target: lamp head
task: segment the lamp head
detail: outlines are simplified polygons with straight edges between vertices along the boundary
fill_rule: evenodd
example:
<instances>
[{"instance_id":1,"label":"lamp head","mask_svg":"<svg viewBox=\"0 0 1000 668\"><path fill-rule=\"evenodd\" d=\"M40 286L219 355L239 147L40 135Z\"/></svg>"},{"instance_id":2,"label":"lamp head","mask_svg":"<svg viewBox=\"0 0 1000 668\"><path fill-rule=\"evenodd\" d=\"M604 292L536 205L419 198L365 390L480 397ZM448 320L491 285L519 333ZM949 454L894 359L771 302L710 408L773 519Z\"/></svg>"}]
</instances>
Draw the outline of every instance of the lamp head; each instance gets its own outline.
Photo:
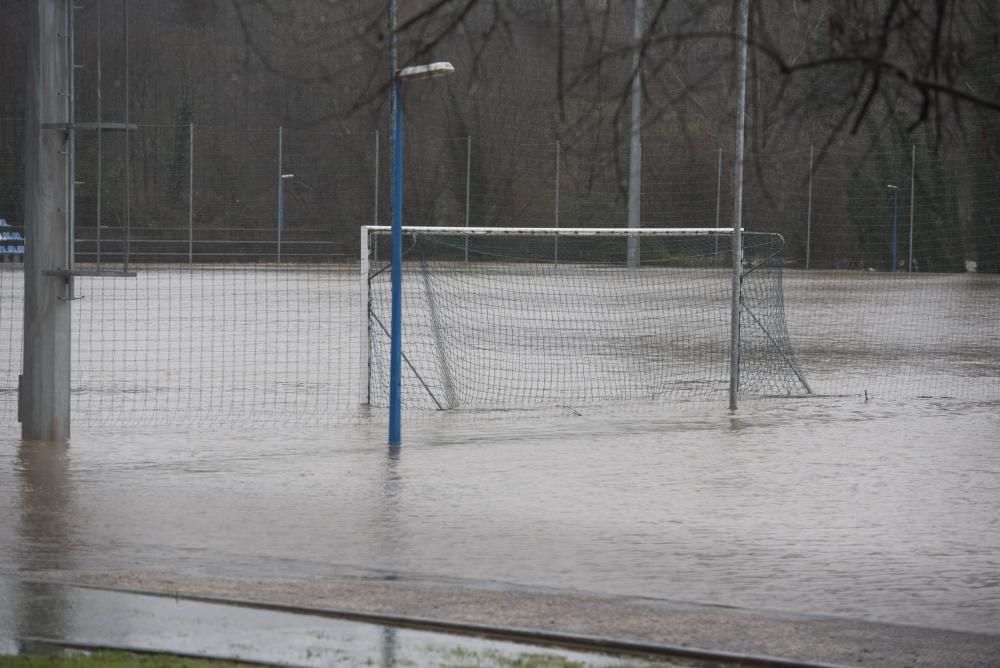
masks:
<instances>
[{"instance_id":1,"label":"lamp head","mask_svg":"<svg viewBox=\"0 0 1000 668\"><path fill-rule=\"evenodd\" d=\"M451 63L442 61L423 65L411 66L400 69L396 73L396 78L400 80L408 80L430 78L445 76L453 74L456 71Z\"/></svg>"}]
</instances>

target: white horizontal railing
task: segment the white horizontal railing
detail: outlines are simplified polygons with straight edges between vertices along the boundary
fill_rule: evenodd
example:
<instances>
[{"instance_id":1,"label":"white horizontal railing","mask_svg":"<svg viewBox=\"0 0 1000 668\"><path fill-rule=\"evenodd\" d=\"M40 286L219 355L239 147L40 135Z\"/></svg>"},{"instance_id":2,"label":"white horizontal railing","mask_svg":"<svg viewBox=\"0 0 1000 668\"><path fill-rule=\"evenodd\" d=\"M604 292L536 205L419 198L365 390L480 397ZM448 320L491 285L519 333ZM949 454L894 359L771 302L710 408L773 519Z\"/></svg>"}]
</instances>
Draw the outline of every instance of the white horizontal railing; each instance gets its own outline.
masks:
<instances>
[{"instance_id":1,"label":"white horizontal railing","mask_svg":"<svg viewBox=\"0 0 1000 668\"><path fill-rule=\"evenodd\" d=\"M732 228L592 228L538 227L465 227L431 226L403 226L403 232L432 233L477 236L523 236L528 235L549 236L553 235L564 236L682 236L727 235L734 233ZM371 232L391 232L391 226L363 226L364 230Z\"/></svg>"}]
</instances>

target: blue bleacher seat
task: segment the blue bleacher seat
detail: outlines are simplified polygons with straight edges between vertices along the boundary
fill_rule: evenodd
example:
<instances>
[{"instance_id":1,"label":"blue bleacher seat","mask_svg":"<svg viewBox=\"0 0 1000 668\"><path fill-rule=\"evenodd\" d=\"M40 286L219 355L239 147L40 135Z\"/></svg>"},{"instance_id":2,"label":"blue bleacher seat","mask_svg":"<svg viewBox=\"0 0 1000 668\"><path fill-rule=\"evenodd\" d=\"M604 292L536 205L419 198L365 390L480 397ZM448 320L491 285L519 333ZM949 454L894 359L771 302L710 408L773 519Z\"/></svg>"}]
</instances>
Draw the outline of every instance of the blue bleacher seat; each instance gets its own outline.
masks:
<instances>
[{"instance_id":1,"label":"blue bleacher seat","mask_svg":"<svg viewBox=\"0 0 1000 668\"><path fill-rule=\"evenodd\" d=\"M11 225L4 218L0 218L0 241L11 242L22 242L18 244L0 244L0 256L19 255L24 255L24 238L20 233L13 230Z\"/></svg>"}]
</instances>

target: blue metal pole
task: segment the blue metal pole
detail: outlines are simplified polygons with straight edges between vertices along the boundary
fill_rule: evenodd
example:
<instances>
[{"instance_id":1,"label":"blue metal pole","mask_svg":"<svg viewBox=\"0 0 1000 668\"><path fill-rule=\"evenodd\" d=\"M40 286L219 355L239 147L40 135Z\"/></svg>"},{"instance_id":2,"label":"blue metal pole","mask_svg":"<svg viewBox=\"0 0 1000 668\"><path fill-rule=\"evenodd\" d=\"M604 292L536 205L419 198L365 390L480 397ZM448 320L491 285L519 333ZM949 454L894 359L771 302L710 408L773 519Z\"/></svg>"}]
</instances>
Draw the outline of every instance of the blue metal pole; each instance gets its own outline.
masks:
<instances>
[{"instance_id":1,"label":"blue metal pole","mask_svg":"<svg viewBox=\"0 0 1000 668\"><path fill-rule=\"evenodd\" d=\"M892 272L897 272L897 234L898 212L898 189L893 189L893 219L892 242Z\"/></svg>"},{"instance_id":2,"label":"blue metal pole","mask_svg":"<svg viewBox=\"0 0 1000 668\"><path fill-rule=\"evenodd\" d=\"M402 236L403 214L403 82L397 78L394 83L396 94L396 106L392 170L393 180L392 207L392 253L391 288L392 296L389 407L389 433L388 442L390 446L401 445L401 372L402 350Z\"/></svg>"}]
</instances>

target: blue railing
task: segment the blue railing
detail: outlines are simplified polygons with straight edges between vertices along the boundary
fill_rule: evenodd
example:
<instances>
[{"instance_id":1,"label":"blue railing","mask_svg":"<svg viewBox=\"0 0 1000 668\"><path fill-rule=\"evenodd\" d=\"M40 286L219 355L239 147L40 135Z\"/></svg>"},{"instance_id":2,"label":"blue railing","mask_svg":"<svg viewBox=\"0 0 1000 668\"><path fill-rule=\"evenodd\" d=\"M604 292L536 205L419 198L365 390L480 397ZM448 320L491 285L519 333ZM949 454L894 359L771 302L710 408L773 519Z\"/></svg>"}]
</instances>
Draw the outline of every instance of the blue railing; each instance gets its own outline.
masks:
<instances>
[{"instance_id":1,"label":"blue railing","mask_svg":"<svg viewBox=\"0 0 1000 668\"><path fill-rule=\"evenodd\" d=\"M23 256L25 251L23 236L18 232L4 219L0 217L0 256Z\"/></svg>"}]
</instances>

